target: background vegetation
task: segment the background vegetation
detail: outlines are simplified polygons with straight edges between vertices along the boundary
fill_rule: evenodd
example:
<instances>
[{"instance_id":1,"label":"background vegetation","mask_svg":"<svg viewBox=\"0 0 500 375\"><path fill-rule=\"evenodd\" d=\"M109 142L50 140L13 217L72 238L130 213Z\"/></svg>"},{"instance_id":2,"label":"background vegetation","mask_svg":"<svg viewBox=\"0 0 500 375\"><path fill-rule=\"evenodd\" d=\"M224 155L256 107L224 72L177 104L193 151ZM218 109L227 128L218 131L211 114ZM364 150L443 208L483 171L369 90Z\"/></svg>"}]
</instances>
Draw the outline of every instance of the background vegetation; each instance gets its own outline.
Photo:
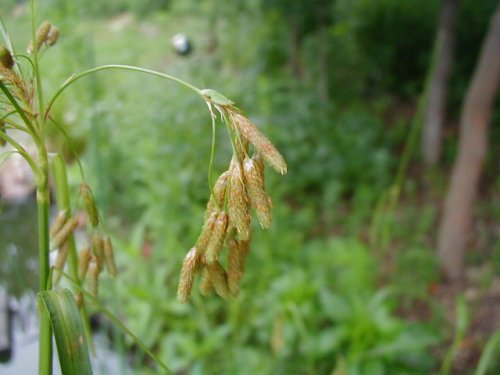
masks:
<instances>
[{"instance_id":1,"label":"background vegetation","mask_svg":"<svg viewBox=\"0 0 500 375\"><path fill-rule=\"evenodd\" d=\"M133 64L165 71L201 86L216 89L237 102L277 145L290 165L286 177L269 176L267 183L274 202L274 225L269 231L256 231L240 297L230 302L194 295L189 305L179 305L174 298L182 258L198 234L207 197L206 172L210 141L210 125L204 104L183 89L145 77L119 72L81 81L57 105L58 118L72 137L116 241L120 277L100 288L104 300L177 374L438 374L455 332L455 295L442 280L434 247L439 214L457 144L457 122L461 104L496 0L462 0L459 18L443 159L437 174L424 174L418 149L413 154L400 201L388 219L392 225L383 228L384 247L372 242L379 204L394 181L429 66L440 6L438 1L401 0L271 1L147 0L73 1L53 0L41 2L43 16L60 26L62 38L56 48L44 57L42 68L49 84L58 84L73 72L104 63ZM500 147L489 147L473 239L468 254L468 279L460 292L466 293L469 319L467 338L453 357L452 373L471 373L498 320L498 311L485 309L484 299L498 308L500 267L498 220L500 215L499 176ZM30 22L24 2L3 1L0 10L17 45L26 45L31 36L22 33ZM189 56L177 56L171 45L171 37L180 31L188 34L194 49ZM146 374L151 364L127 342L117 336L116 347L131 349L135 371ZM221 172L231 151L220 142L216 170ZM490 146L500 145L499 126L492 126ZM52 148L65 141L54 132ZM492 123L499 125L498 100ZM69 162L76 156L66 148Z\"/></svg>"}]
</instances>

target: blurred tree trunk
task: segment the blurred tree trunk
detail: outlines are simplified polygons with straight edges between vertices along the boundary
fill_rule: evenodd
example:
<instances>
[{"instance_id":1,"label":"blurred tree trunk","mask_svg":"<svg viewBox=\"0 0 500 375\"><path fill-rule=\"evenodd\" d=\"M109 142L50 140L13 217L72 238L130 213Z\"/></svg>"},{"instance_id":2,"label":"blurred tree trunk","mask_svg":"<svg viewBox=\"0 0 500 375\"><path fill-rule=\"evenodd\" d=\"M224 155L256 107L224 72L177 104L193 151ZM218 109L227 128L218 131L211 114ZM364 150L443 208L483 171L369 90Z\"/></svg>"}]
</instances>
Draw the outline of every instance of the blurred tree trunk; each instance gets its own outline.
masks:
<instances>
[{"instance_id":1,"label":"blurred tree trunk","mask_svg":"<svg viewBox=\"0 0 500 375\"><path fill-rule=\"evenodd\" d=\"M479 59L470 85L468 89L462 111L460 122L460 133L458 153L454 166L446 199L438 240L438 252L441 264L448 279L458 281L463 277L464 269L464 259L470 227L472 213L477 194L480 175L487 149L488 129L493 104L500 82L500 3L491 20L489 29L485 37Z\"/></svg>"},{"instance_id":2,"label":"blurred tree trunk","mask_svg":"<svg viewBox=\"0 0 500 375\"><path fill-rule=\"evenodd\" d=\"M441 151L441 143L443 123L445 118L445 113L448 82L452 66L455 35L459 5L459 0L443 0L442 6L434 48L435 66L432 73L425 115L422 143L424 161L427 166L434 166L438 162Z\"/></svg>"},{"instance_id":3,"label":"blurred tree trunk","mask_svg":"<svg viewBox=\"0 0 500 375\"><path fill-rule=\"evenodd\" d=\"M300 29L298 25L296 20L292 19L288 22L289 26L289 46L290 50L289 55L289 61L291 68L293 76L298 79L302 79L304 71L303 70L301 54L301 38L302 40Z\"/></svg>"}]
</instances>

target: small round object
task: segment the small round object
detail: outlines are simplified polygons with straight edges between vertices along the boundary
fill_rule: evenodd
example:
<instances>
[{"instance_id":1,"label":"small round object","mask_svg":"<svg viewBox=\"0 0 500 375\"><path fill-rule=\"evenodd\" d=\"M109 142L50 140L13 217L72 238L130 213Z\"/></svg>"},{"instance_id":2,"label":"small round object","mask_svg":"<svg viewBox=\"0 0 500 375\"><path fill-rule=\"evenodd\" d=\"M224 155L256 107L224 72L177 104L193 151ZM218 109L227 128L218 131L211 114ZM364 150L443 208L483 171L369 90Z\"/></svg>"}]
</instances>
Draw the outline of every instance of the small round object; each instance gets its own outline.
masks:
<instances>
[{"instance_id":1,"label":"small round object","mask_svg":"<svg viewBox=\"0 0 500 375\"><path fill-rule=\"evenodd\" d=\"M183 33L180 33L175 35L172 39L172 42L174 49L178 54L183 56L188 55L191 51L192 47L190 41L187 36Z\"/></svg>"}]
</instances>

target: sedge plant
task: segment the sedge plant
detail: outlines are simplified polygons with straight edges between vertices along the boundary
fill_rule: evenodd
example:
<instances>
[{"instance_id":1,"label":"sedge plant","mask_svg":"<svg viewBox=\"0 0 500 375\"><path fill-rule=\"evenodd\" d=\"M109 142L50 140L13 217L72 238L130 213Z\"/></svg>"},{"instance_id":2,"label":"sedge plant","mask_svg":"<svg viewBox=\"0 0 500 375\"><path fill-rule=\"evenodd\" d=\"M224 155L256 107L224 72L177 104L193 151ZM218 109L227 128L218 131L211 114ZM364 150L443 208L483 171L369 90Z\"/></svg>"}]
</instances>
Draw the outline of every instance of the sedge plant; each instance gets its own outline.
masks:
<instances>
[{"instance_id":1,"label":"sedge plant","mask_svg":"<svg viewBox=\"0 0 500 375\"><path fill-rule=\"evenodd\" d=\"M196 275L200 274L200 292L205 295L214 292L224 298L237 296L252 233L250 210L253 208L262 227L267 229L271 224L271 200L265 190L264 169L265 162L281 174L287 173L286 161L265 135L226 97L212 89L200 89L178 78L164 73L133 66L115 65L103 65L71 76L46 101L40 60L45 52L55 45L59 37L59 29L49 21L36 24L36 0L30 0L32 25L31 40L25 53L17 53L10 40L4 24L0 22L0 28L5 44L0 46L0 146L7 144L11 147L0 155L0 161L15 153L24 158L35 176L38 225L39 293L39 375L52 374L52 338L55 337L63 374L92 374L88 351L92 344L85 303L91 302L107 315L168 373L168 368L150 351L108 310L97 300L99 275L107 271L113 278L117 273L112 242L104 224L90 186L86 183L81 165L80 197L75 211L71 208L65 161L56 151L47 149L47 128L54 125L70 143L68 135L51 115L51 110L61 94L75 82L84 77L106 70L124 70L155 76L175 82L197 94L207 104L212 126L212 142L208 170L208 182L210 189L204 224L197 242L189 251L182 266L177 296L180 303L187 303ZM219 118L228 133L233 153L228 169L214 182L212 178L217 122ZM50 225L51 193L51 180L55 190L55 202L59 213ZM77 245L73 235L78 227L83 227L86 234L84 243ZM35 146L36 152L31 154L18 140L20 134ZM63 276L71 286L71 290L57 288L57 284ZM51 251L58 251L55 263L51 265L49 255ZM222 262L222 250L227 247L227 260ZM82 217L78 210L86 213L85 224L78 219Z\"/></svg>"}]
</instances>

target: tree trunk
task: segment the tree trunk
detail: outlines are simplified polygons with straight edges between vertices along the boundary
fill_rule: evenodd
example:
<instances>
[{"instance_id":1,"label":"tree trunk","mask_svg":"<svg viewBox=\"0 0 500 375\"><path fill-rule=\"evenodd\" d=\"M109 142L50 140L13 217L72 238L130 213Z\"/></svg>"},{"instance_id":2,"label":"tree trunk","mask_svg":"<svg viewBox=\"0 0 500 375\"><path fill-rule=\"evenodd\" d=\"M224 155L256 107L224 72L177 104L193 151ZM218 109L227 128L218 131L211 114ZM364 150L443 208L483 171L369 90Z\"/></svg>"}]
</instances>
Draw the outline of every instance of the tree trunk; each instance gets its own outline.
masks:
<instances>
[{"instance_id":1,"label":"tree trunk","mask_svg":"<svg viewBox=\"0 0 500 375\"><path fill-rule=\"evenodd\" d=\"M442 10L441 11L434 49L435 59L435 66L433 70L426 109L422 141L422 145L424 161L427 166L434 166L438 162L441 151L441 143L443 123L445 118L448 81L452 66L454 45L455 41L455 32L459 7L459 0L443 0Z\"/></svg>"},{"instance_id":2,"label":"tree trunk","mask_svg":"<svg viewBox=\"0 0 500 375\"><path fill-rule=\"evenodd\" d=\"M478 63L475 70L472 80L467 92L460 121L460 133L458 155L454 165L440 229L438 244L438 252L441 264L448 279L458 282L464 275L464 259L470 227L472 213L477 194L480 175L487 149L488 129L493 104L500 82L500 3L492 18L488 32L484 40Z\"/></svg>"}]
</instances>

